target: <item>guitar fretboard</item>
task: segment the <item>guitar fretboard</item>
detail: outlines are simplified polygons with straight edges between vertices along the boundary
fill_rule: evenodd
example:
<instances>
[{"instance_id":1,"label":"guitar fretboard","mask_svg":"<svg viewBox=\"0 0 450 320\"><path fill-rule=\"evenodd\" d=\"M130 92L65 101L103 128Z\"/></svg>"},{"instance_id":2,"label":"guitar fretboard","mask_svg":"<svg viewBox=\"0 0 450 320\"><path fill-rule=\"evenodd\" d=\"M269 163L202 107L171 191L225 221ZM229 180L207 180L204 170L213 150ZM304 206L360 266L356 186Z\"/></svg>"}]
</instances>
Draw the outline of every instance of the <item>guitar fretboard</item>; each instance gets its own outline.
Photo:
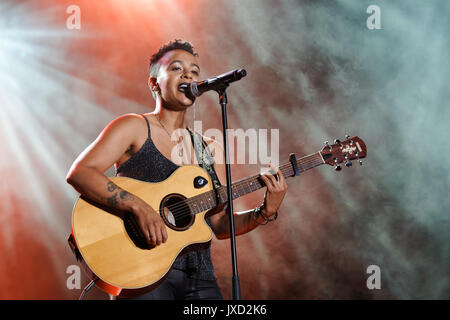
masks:
<instances>
[{"instance_id":1,"label":"guitar fretboard","mask_svg":"<svg viewBox=\"0 0 450 320\"><path fill-rule=\"evenodd\" d=\"M218 188L185 200L185 203L189 206L191 213L196 214L216 207L216 206L228 203L227 190L226 186L222 186ZM235 199L265 187L265 185L259 174L236 181L232 185L232 199ZM318 152L304 157L297 160L297 165L300 173L318 166L325 163L320 152ZM294 170L290 162L279 167L282 174L287 178L295 176Z\"/></svg>"}]
</instances>

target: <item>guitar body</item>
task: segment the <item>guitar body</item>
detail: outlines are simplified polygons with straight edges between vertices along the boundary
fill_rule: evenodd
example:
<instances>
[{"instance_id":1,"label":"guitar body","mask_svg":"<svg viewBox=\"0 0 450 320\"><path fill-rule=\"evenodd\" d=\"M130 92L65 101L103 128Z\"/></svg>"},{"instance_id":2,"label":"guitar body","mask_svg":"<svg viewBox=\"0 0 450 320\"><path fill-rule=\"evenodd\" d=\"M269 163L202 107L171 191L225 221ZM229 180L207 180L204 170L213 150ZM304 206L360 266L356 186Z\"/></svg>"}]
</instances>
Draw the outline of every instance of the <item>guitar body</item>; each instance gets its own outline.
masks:
<instances>
[{"instance_id":1,"label":"guitar body","mask_svg":"<svg viewBox=\"0 0 450 320\"><path fill-rule=\"evenodd\" d=\"M123 189L139 197L151 206L157 212L161 211L161 215L166 223L168 236L167 242L152 248L147 248L137 240L132 228L125 223L128 213L120 212L114 212L107 208L80 197L74 206L72 218L72 233L76 247L81 255L82 261L90 276L98 278L96 284L103 290L116 296L126 297L145 293L153 289L164 279L178 255L188 251L198 245L207 246L212 238L212 231L205 220L205 211L195 214L183 214L179 221L174 221L174 217L162 207L169 202L176 204L177 199L190 198L213 189L212 181L206 171L198 166L190 165L180 167L165 181L157 183L150 183L124 177L115 177L110 179L116 184ZM194 185L198 180L202 186Z\"/></svg>"}]
</instances>

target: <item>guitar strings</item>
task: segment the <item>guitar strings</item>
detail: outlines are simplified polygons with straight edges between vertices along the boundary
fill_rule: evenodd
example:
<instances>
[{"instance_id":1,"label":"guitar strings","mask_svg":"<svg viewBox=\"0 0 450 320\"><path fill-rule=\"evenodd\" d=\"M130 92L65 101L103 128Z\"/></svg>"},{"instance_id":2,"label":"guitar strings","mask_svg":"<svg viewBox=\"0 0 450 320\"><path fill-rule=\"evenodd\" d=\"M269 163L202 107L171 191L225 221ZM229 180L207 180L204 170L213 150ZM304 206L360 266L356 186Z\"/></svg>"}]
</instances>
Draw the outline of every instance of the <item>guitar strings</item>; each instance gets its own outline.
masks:
<instances>
[{"instance_id":1,"label":"guitar strings","mask_svg":"<svg viewBox=\"0 0 450 320\"><path fill-rule=\"evenodd\" d=\"M189 208L189 204L195 202L200 197L204 197L208 193L213 193L213 190L212 190L188 199L183 200L173 205L170 205L166 207L172 214L176 218L181 218L191 216L193 212ZM312 155L313 156L317 154L314 154L306 157L310 157L304 161L300 166L303 167L310 165L316 162L316 161L312 159ZM291 164L289 163L284 165L280 166L280 171L285 175L286 171L291 174ZM212 207L193 213L196 214L210 209L214 207ZM241 185L235 183L235 187L240 187ZM312 166L305 169L307 170L317 165ZM156 211L161 214L160 210Z\"/></svg>"},{"instance_id":2,"label":"guitar strings","mask_svg":"<svg viewBox=\"0 0 450 320\"><path fill-rule=\"evenodd\" d=\"M166 207L174 217L179 218L190 216L194 213L194 215L208 210L215 206L197 212L193 212L190 208L189 204L195 203L198 199L198 198L206 196L207 193L214 194L214 189L204 193L193 197L189 199L185 199L173 205ZM300 172L303 172L312 168L318 165L326 163L321 155L320 150L319 152L306 156L298 160L297 163L299 166ZM292 166L289 162L279 167L281 172L288 178L293 173ZM241 182L238 181L233 185L236 189L243 186L239 183L250 180L247 178ZM314 158L320 155L320 163L317 163L317 159ZM220 191L225 189L220 188L219 191L219 197L223 200L221 196ZM286 175L286 170L287 172L290 175ZM258 177L260 176L254 176L251 178ZM155 211L160 213L160 210ZM226 203L228 201L225 201L222 203Z\"/></svg>"},{"instance_id":3,"label":"guitar strings","mask_svg":"<svg viewBox=\"0 0 450 320\"><path fill-rule=\"evenodd\" d=\"M169 210L172 215L177 219L183 218L185 217L192 216L192 211L190 208L189 204L191 204L198 200L197 198L205 197L209 193L214 194L214 189L191 198L185 199L173 205L169 205L165 207ZM318 162L312 158L318 154L312 154L312 155L305 157L306 159L299 165L302 167L308 167L306 170L310 169L308 165ZM290 177L286 173L292 174L291 168L292 169L290 162L279 167L282 174L286 177ZM233 187L239 188L243 186L237 182ZM213 207L194 213L194 215L201 212L206 211L212 208ZM219 197L222 201L220 190L224 189L218 189ZM157 211L161 216L161 210L157 210ZM258 175L253 177L259 177Z\"/></svg>"},{"instance_id":4,"label":"guitar strings","mask_svg":"<svg viewBox=\"0 0 450 320\"><path fill-rule=\"evenodd\" d=\"M175 218L181 218L193 215L192 212L189 208L189 204L193 203L193 202L197 201L197 198L202 197L209 193L213 193L213 190L196 196L189 199L185 199L173 205L166 206ZM280 171L285 175L287 170L290 175L291 173L291 164L290 163L280 166ZM301 167L309 165L317 162L312 159L306 159ZM202 212L214 208L213 207L194 213L194 214ZM235 184L235 187L240 187L243 185ZM311 157L317 154L314 154L306 157ZM160 213L160 209L156 211ZM311 168L316 165L306 169L306 170Z\"/></svg>"}]
</instances>

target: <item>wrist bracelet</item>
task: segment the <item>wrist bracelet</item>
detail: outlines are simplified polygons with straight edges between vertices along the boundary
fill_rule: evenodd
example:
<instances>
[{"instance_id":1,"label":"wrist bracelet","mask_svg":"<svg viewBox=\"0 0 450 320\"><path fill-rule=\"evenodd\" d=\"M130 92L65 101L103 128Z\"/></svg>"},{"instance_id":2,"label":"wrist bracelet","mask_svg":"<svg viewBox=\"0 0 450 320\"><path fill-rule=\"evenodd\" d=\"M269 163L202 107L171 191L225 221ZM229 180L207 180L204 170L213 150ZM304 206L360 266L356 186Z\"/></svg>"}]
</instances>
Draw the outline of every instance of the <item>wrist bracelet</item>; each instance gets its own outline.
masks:
<instances>
[{"instance_id":1,"label":"wrist bracelet","mask_svg":"<svg viewBox=\"0 0 450 320\"><path fill-rule=\"evenodd\" d=\"M265 225L269 222L267 218L263 215L262 215L261 210L261 206L259 206L254 209L255 216L255 220L257 224L261 225ZM263 218L266 221L263 223L259 223L258 220L258 216L262 216Z\"/></svg>"},{"instance_id":2,"label":"wrist bracelet","mask_svg":"<svg viewBox=\"0 0 450 320\"><path fill-rule=\"evenodd\" d=\"M255 208L254 211L256 215L256 219L255 219L257 222L257 217L258 215L262 217L265 221L264 223L257 223L261 225L265 225L269 222L275 221L277 219L278 213L278 209L273 217L273 218L266 217L262 212L262 208L264 205L264 204L260 206Z\"/></svg>"}]
</instances>

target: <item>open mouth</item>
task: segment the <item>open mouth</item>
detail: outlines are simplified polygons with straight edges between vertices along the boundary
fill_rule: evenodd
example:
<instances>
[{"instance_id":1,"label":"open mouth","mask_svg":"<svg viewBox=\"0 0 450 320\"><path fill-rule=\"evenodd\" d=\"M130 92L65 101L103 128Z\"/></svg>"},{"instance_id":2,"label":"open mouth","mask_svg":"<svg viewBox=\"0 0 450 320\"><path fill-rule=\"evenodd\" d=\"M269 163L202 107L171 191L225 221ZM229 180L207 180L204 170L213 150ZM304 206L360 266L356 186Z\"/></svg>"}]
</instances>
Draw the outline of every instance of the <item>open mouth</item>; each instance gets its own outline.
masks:
<instances>
[{"instance_id":1,"label":"open mouth","mask_svg":"<svg viewBox=\"0 0 450 320\"><path fill-rule=\"evenodd\" d=\"M191 85L189 83L185 82L180 84L179 83L178 90L179 91L184 93L185 91L186 93L187 88Z\"/></svg>"}]
</instances>

